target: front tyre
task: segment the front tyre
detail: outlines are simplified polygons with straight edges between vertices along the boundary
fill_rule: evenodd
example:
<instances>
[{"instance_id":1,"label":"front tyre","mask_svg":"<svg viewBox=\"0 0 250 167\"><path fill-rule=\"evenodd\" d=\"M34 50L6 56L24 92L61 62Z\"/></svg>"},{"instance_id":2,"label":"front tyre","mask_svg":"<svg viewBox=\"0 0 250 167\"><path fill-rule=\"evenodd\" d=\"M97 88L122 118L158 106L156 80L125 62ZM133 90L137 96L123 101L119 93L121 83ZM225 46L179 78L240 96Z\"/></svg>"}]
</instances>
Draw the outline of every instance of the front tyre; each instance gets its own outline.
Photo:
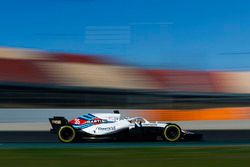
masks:
<instances>
[{"instance_id":1,"label":"front tyre","mask_svg":"<svg viewBox=\"0 0 250 167\"><path fill-rule=\"evenodd\" d=\"M69 143L74 141L76 136L76 133L73 127L69 126L63 126L59 129L58 133L58 137L61 142L65 143Z\"/></svg>"},{"instance_id":2,"label":"front tyre","mask_svg":"<svg viewBox=\"0 0 250 167\"><path fill-rule=\"evenodd\" d=\"M181 136L181 129L178 125L174 124L170 124L165 127L163 135L165 140L169 142L175 142L179 140L180 140Z\"/></svg>"}]
</instances>

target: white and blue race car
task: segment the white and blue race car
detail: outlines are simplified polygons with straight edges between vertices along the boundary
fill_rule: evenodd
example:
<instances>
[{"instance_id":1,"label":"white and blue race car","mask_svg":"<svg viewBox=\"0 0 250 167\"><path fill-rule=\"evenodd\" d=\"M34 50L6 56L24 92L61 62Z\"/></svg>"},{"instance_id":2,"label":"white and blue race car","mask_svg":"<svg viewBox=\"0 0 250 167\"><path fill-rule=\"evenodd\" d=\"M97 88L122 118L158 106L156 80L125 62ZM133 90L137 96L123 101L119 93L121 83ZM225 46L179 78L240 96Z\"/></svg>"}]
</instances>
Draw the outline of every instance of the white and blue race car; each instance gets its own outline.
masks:
<instances>
[{"instance_id":1,"label":"white and blue race car","mask_svg":"<svg viewBox=\"0 0 250 167\"><path fill-rule=\"evenodd\" d=\"M152 123L141 117L125 118L121 118L119 111L115 110L114 113L106 113L86 114L78 117L70 121L63 117L57 117L49 118L52 127L51 132L57 134L60 141L65 143L87 141L96 140L94 141L103 140L114 140L125 141L144 140L148 141L157 140L164 140L169 142L184 141L198 141L202 139L202 135L184 130L181 129L177 124L169 123L164 123L156 122Z\"/></svg>"}]
</instances>

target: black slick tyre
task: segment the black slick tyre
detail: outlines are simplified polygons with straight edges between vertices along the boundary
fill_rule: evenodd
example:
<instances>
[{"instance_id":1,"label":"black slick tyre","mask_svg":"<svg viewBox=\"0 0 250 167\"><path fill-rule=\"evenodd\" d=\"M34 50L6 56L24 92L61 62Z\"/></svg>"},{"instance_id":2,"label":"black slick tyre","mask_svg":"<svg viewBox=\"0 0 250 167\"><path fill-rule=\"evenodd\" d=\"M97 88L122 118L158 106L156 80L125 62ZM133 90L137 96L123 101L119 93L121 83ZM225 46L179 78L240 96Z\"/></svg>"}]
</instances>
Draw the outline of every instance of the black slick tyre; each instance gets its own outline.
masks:
<instances>
[{"instance_id":1,"label":"black slick tyre","mask_svg":"<svg viewBox=\"0 0 250 167\"><path fill-rule=\"evenodd\" d=\"M167 125L164 129L163 136L166 141L171 142L175 142L180 140L181 136L181 129L178 125L174 124L171 124Z\"/></svg>"},{"instance_id":2,"label":"black slick tyre","mask_svg":"<svg viewBox=\"0 0 250 167\"><path fill-rule=\"evenodd\" d=\"M59 129L58 133L58 137L61 142L66 143L70 143L74 141L76 136L76 133L73 127L66 125L67 126L63 126Z\"/></svg>"}]
</instances>

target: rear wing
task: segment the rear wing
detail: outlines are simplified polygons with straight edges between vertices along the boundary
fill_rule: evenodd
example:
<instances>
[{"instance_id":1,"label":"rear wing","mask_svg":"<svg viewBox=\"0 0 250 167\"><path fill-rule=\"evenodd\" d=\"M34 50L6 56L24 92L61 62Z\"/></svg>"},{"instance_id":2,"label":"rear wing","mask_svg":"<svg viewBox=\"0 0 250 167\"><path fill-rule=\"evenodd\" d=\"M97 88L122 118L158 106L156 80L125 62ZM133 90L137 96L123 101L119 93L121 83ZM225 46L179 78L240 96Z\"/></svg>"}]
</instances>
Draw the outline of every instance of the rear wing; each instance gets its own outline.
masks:
<instances>
[{"instance_id":1,"label":"rear wing","mask_svg":"<svg viewBox=\"0 0 250 167\"><path fill-rule=\"evenodd\" d=\"M68 124L68 120L64 117L58 116L56 116L52 118L49 118L50 123L52 127L52 129L50 131L53 133L57 133L61 127Z\"/></svg>"}]
</instances>

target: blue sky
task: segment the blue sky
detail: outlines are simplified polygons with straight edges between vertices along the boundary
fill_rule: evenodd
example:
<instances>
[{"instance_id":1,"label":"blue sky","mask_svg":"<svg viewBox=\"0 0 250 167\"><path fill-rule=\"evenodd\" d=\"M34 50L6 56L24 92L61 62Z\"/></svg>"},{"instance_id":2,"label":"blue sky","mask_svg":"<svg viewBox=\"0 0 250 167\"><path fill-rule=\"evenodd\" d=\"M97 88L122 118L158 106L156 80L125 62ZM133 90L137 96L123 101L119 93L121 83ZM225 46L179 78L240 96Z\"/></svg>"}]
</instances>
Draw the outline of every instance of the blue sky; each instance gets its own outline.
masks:
<instances>
[{"instance_id":1,"label":"blue sky","mask_svg":"<svg viewBox=\"0 0 250 167\"><path fill-rule=\"evenodd\" d=\"M171 69L212 70L250 70L250 1L240 0L147 0L35 0L2 0L0 3L0 46L16 47L23 48L30 48L56 52L66 52L105 55L111 56L115 58L138 66ZM89 38L101 38L99 33L104 33L105 38L103 43L88 42ZM97 27L98 33L94 32L94 36L88 36L88 30L95 31ZM109 31L114 28L113 35L107 34L107 26ZM114 33L119 33L114 41ZM117 42L117 38L122 41L121 43ZM113 40L111 43L106 42L111 39Z\"/></svg>"}]
</instances>

